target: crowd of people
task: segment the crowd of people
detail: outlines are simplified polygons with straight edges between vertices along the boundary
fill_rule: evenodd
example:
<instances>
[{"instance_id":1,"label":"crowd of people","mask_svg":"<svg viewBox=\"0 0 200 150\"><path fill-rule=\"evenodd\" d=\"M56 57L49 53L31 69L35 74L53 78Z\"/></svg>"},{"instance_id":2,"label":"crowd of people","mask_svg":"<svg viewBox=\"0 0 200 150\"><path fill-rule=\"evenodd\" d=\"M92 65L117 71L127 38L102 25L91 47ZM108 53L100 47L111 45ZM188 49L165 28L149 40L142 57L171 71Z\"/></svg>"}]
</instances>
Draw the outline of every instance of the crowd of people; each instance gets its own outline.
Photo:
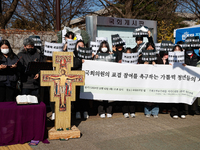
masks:
<instances>
[{"instance_id":1,"label":"crowd of people","mask_svg":"<svg viewBox=\"0 0 200 150\"><path fill-rule=\"evenodd\" d=\"M0 44L1 51L0 52L0 94L1 92L0 102L15 101L15 97L20 94L33 95L39 98L40 82L39 78L40 72L35 74L26 72L29 62L39 62L46 61L50 58L44 56L39 50L34 47L34 42L32 38L28 38L23 41L23 49L16 55L13 51L8 40L2 40ZM154 118L158 118L159 111L162 112L170 111L170 116L175 119L179 117L185 119L187 114L200 115L200 113L198 110L198 103L197 98L192 105L182 104L181 103L177 104L173 103L173 104L144 103L144 113L146 117L154 116ZM136 41L137 45L133 48L125 48L123 43L118 44L113 47L111 52L109 44L107 41L103 41L100 45L99 49L95 55L93 53L93 60L97 59L100 53L114 54L116 57L116 63L122 63L122 53L133 53L138 52L139 47L142 42L143 44L143 36L137 36ZM85 119L89 118L89 113L91 108L91 104L89 100L82 100L79 98L80 88L78 85L76 88L76 100L77 101L73 102L74 110L76 113L76 119L80 119L82 115ZM94 102L97 102L98 113L101 118L111 118L113 113L113 101L99 100ZM156 65L154 64L170 65L168 59L168 51L163 51L156 55L157 60L149 61L144 61L142 58L142 54L140 54L138 60L138 64L143 64ZM79 47L87 47L87 43L82 40L78 40L75 46L74 52L74 64L72 70L81 70L85 59L81 59L78 55ZM136 107L136 103L123 101L118 103L120 107L125 118L135 117ZM200 58L191 48L185 48L185 65L196 66ZM155 45L151 36L151 32L148 30L148 42L145 49L148 50L155 50ZM66 41L70 39L73 40L75 36L73 32L69 32L65 35ZM182 47L178 43L174 46L173 51L183 51ZM52 115L52 119L55 119L55 113L54 107L55 103L52 102L50 103L53 114ZM67 41L63 48L63 51L67 52Z\"/></svg>"}]
</instances>

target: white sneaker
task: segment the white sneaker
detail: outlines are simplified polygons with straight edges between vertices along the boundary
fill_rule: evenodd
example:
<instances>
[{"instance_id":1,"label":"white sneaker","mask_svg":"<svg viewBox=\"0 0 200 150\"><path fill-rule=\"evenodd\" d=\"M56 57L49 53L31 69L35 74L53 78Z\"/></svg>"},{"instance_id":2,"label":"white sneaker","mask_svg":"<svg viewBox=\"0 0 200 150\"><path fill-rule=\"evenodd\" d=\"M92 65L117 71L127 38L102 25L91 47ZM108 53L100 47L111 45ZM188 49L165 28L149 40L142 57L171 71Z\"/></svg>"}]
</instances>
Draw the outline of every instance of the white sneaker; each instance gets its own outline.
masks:
<instances>
[{"instance_id":1,"label":"white sneaker","mask_svg":"<svg viewBox=\"0 0 200 150\"><path fill-rule=\"evenodd\" d=\"M55 120L55 113L52 113L52 115L51 120Z\"/></svg>"},{"instance_id":2,"label":"white sneaker","mask_svg":"<svg viewBox=\"0 0 200 150\"><path fill-rule=\"evenodd\" d=\"M125 113L124 116L125 118L129 118L129 114L127 113Z\"/></svg>"},{"instance_id":3,"label":"white sneaker","mask_svg":"<svg viewBox=\"0 0 200 150\"><path fill-rule=\"evenodd\" d=\"M158 118L158 115L155 115L152 117L157 118Z\"/></svg>"},{"instance_id":4,"label":"white sneaker","mask_svg":"<svg viewBox=\"0 0 200 150\"><path fill-rule=\"evenodd\" d=\"M174 119L178 119L178 115L174 115L173 117Z\"/></svg>"},{"instance_id":5,"label":"white sneaker","mask_svg":"<svg viewBox=\"0 0 200 150\"><path fill-rule=\"evenodd\" d=\"M88 112L86 111L83 113L84 119L88 119L89 117Z\"/></svg>"},{"instance_id":6,"label":"white sneaker","mask_svg":"<svg viewBox=\"0 0 200 150\"><path fill-rule=\"evenodd\" d=\"M81 116L80 112L76 112L76 119L81 119Z\"/></svg>"},{"instance_id":7,"label":"white sneaker","mask_svg":"<svg viewBox=\"0 0 200 150\"><path fill-rule=\"evenodd\" d=\"M181 118L184 119L187 117L185 115L181 115Z\"/></svg>"},{"instance_id":8,"label":"white sneaker","mask_svg":"<svg viewBox=\"0 0 200 150\"><path fill-rule=\"evenodd\" d=\"M144 115L148 118L150 117L150 114L148 114Z\"/></svg>"},{"instance_id":9,"label":"white sneaker","mask_svg":"<svg viewBox=\"0 0 200 150\"><path fill-rule=\"evenodd\" d=\"M130 114L132 118L135 118L135 113L132 113Z\"/></svg>"},{"instance_id":10,"label":"white sneaker","mask_svg":"<svg viewBox=\"0 0 200 150\"><path fill-rule=\"evenodd\" d=\"M105 114L101 114L100 117L101 118L105 118Z\"/></svg>"},{"instance_id":11,"label":"white sneaker","mask_svg":"<svg viewBox=\"0 0 200 150\"><path fill-rule=\"evenodd\" d=\"M107 116L107 118L111 118L112 116L113 115L108 113Z\"/></svg>"}]
</instances>

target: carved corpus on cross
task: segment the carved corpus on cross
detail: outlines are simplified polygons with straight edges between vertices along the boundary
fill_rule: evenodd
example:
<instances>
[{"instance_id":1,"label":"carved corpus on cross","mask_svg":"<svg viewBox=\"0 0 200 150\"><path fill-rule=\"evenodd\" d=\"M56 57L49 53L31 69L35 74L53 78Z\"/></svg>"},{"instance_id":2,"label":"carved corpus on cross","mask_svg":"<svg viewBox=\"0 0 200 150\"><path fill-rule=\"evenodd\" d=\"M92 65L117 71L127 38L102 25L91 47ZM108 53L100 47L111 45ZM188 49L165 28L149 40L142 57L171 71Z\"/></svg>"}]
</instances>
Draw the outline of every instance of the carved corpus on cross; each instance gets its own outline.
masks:
<instances>
[{"instance_id":1,"label":"carved corpus on cross","mask_svg":"<svg viewBox=\"0 0 200 150\"><path fill-rule=\"evenodd\" d=\"M75 101L75 92L76 86L79 86L84 85L85 77L85 72L83 71L71 71L71 67L73 67L73 53L71 52L54 52L53 55L53 67L55 67L55 71L41 71L40 82L41 80L41 86L50 86L50 100L51 102L55 102L55 129L63 128L65 130L70 128L71 126L71 101Z\"/></svg>"}]
</instances>

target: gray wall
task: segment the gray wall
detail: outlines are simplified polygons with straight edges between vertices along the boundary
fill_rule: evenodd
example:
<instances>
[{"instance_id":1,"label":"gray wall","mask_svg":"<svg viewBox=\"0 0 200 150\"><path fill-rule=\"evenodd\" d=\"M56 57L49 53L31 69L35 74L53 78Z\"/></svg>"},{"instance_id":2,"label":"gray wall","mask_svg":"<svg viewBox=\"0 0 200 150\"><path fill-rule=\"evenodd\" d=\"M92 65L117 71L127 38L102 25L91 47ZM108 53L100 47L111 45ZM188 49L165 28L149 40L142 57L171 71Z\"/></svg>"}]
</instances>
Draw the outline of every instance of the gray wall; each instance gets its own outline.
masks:
<instances>
[{"instance_id":1,"label":"gray wall","mask_svg":"<svg viewBox=\"0 0 200 150\"><path fill-rule=\"evenodd\" d=\"M35 35L40 36L40 38L42 41L43 46L45 41L50 42L53 40L57 41L57 32L47 32L49 31L43 32L29 31L21 30L17 30L13 29L15 30L1 30L0 33L0 37L2 37L2 39L5 39L9 41L13 50L16 54L18 53L20 48L23 47L23 41L24 39L29 37L30 36Z\"/></svg>"}]
</instances>

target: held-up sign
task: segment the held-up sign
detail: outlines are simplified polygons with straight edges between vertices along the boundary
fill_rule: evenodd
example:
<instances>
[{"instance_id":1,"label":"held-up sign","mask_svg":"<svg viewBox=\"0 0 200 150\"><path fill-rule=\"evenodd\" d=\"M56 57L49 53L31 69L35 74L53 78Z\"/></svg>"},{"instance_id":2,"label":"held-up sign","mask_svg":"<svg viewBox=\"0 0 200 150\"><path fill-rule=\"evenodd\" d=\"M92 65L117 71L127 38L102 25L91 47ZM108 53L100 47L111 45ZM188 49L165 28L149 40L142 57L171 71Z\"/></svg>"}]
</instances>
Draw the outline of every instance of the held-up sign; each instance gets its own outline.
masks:
<instances>
[{"instance_id":1,"label":"held-up sign","mask_svg":"<svg viewBox=\"0 0 200 150\"><path fill-rule=\"evenodd\" d=\"M46 56L51 56L52 57L53 52L56 51L63 51L63 43L50 43L45 41L44 54Z\"/></svg>"},{"instance_id":2,"label":"held-up sign","mask_svg":"<svg viewBox=\"0 0 200 150\"><path fill-rule=\"evenodd\" d=\"M160 51L161 43L155 43L155 45L156 51Z\"/></svg>"},{"instance_id":3,"label":"held-up sign","mask_svg":"<svg viewBox=\"0 0 200 150\"><path fill-rule=\"evenodd\" d=\"M96 42L100 43L104 41L108 41L108 38L106 37L96 37Z\"/></svg>"},{"instance_id":4,"label":"held-up sign","mask_svg":"<svg viewBox=\"0 0 200 150\"><path fill-rule=\"evenodd\" d=\"M185 55L184 51L180 52L168 52L168 60L170 64L177 63L184 63L185 61Z\"/></svg>"},{"instance_id":5,"label":"held-up sign","mask_svg":"<svg viewBox=\"0 0 200 150\"><path fill-rule=\"evenodd\" d=\"M90 59L88 60L92 59L92 50L89 48L78 47L78 57L82 59Z\"/></svg>"},{"instance_id":6,"label":"held-up sign","mask_svg":"<svg viewBox=\"0 0 200 150\"><path fill-rule=\"evenodd\" d=\"M91 41L90 44L90 46L92 49L93 54L97 55L96 54L99 48L100 44L99 42L95 42Z\"/></svg>"},{"instance_id":7,"label":"held-up sign","mask_svg":"<svg viewBox=\"0 0 200 150\"><path fill-rule=\"evenodd\" d=\"M98 57L99 58L95 58L95 60L100 61L114 62L115 62L116 58L117 57L113 55L115 54L105 53L97 53Z\"/></svg>"},{"instance_id":8,"label":"held-up sign","mask_svg":"<svg viewBox=\"0 0 200 150\"><path fill-rule=\"evenodd\" d=\"M73 52L74 51L77 40L67 40L67 51L69 52Z\"/></svg>"},{"instance_id":9,"label":"held-up sign","mask_svg":"<svg viewBox=\"0 0 200 150\"><path fill-rule=\"evenodd\" d=\"M139 53L138 52L136 53L123 53L122 56L122 63L126 63L137 64L138 62Z\"/></svg>"},{"instance_id":10,"label":"held-up sign","mask_svg":"<svg viewBox=\"0 0 200 150\"><path fill-rule=\"evenodd\" d=\"M142 53L142 61L147 62L153 62L153 61L157 60L156 53L156 51L154 50L143 50Z\"/></svg>"}]
</instances>

